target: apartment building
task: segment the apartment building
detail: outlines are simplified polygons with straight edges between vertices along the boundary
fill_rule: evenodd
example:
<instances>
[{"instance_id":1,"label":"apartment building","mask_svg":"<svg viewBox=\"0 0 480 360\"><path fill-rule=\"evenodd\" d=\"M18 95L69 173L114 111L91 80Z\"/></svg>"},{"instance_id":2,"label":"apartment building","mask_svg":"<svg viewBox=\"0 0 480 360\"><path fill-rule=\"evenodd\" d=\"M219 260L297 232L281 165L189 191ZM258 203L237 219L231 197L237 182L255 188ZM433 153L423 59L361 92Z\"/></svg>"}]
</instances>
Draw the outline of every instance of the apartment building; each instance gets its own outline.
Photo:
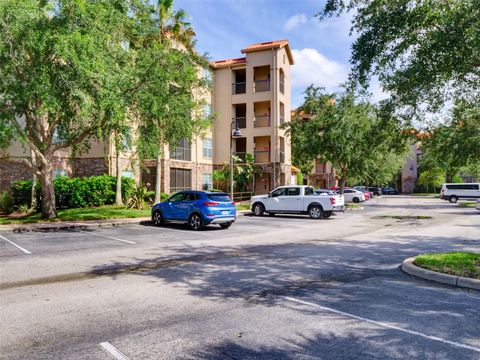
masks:
<instances>
[{"instance_id":1,"label":"apartment building","mask_svg":"<svg viewBox=\"0 0 480 360\"><path fill-rule=\"evenodd\" d=\"M290 121L291 83L290 68L294 63L288 40L280 40L253 44L241 50L245 57L210 62L214 73L213 106L216 118L213 128L214 167L218 167L230 160L230 141L232 141L233 153L243 159L247 153L254 155L256 165L261 167L264 175L255 179L252 185L254 191L258 194L263 194L280 185L288 185L291 181L291 160L290 141L285 132L280 126L285 122ZM231 140L232 132L237 126L242 135Z\"/></svg>"},{"instance_id":2,"label":"apartment building","mask_svg":"<svg viewBox=\"0 0 480 360\"><path fill-rule=\"evenodd\" d=\"M200 135L195 135L191 142L182 139L176 146L164 146L161 168L161 191L167 193L188 189L205 189L213 187L213 169L229 161L231 125L232 121L237 122L243 136L233 139L234 152L241 157L248 153L254 154L256 165L263 167L263 176L255 180L251 189L264 194L277 185L291 183L290 143L285 133L279 126L290 119L290 70L293 60L287 40L283 40L251 45L242 50L243 58L211 62L211 68L199 71L199 76L210 76L213 82L213 91L194 95L201 96L205 103L203 111L205 116L209 116L214 110L216 117L213 126ZM55 152L54 169L56 176L65 175L75 177L105 174L116 175L116 153L112 138L100 141L94 139L88 152L73 157L70 148ZM0 159L0 191L8 190L15 180L31 179L32 175L26 166L13 160L31 156L30 149L18 142L13 142L7 151L8 156ZM140 164L135 158L135 149L130 149L120 154L120 170L124 176L133 178L139 183L153 189L157 175L155 160L145 160Z\"/></svg>"}]
</instances>

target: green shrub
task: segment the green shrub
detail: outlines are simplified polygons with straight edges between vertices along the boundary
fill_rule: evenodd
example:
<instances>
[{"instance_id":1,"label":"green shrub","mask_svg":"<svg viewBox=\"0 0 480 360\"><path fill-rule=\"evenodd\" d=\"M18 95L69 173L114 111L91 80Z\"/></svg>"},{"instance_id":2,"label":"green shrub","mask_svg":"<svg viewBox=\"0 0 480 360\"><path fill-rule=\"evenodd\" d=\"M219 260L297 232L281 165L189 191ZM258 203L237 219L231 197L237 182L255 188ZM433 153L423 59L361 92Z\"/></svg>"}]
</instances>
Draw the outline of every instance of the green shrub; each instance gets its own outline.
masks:
<instances>
[{"instance_id":1,"label":"green shrub","mask_svg":"<svg viewBox=\"0 0 480 360\"><path fill-rule=\"evenodd\" d=\"M8 192L6 191L5 191L0 194L0 213L4 213L8 214L12 212L13 210L13 203L12 198Z\"/></svg>"},{"instance_id":2,"label":"green shrub","mask_svg":"<svg viewBox=\"0 0 480 360\"><path fill-rule=\"evenodd\" d=\"M95 206L108 205L113 204L115 200L116 178L112 176L105 175L80 178L70 178L65 176L57 177L54 181L54 188L57 208L74 208ZM32 181L17 181L13 184L12 189L14 206L18 208L23 205L29 206L31 201L31 187ZM122 178L122 197L125 202L130 198L132 193L136 191L135 181L130 178ZM41 205L41 188L38 184L37 192L39 208Z\"/></svg>"},{"instance_id":3,"label":"green shrub","mask_svg":"<svg viewBox=\"0 0 480 360\"><path fill-rule=\"evenodd\" d=\"M302 173L301 172L297 172L296 176L297 180L297 185L303 185L304 179L304 177Z\"/></svg>"}]
</instances>

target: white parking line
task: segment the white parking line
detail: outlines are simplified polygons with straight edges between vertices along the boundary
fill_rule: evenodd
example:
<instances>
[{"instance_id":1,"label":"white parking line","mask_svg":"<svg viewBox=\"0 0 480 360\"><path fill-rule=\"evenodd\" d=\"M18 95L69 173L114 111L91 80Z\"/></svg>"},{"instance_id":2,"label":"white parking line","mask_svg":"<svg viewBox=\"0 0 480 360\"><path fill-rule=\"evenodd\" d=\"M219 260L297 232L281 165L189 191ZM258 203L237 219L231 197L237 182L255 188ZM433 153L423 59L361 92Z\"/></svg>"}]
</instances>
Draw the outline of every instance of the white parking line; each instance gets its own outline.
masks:
<instances>
[{"instance_id":1,"label":"white parking line","mask_svg":"<svg viewBox=\"0 0 480 360\"><path fill-rule=\"evenodd\" d=\"M420 332L415 331L406 329L385 323L373 320L327 307L314 303L309 302L294 298L288 297L284 297L286 300L306 305L330 312L373 324L382 327L395 330L417 336L427 339L431 340L436 341L457 347L474 351L480 353L480 348L473 346L452 341L442 338L425 334Z\"/></svg>"},{"instance_id":2,"label":"white parking line","mask_svg":"<svg viewBox=\"0 0 480 360\"><path fill-rule=\"evenodd\" d=\"M0 234L0 238L1 238L13 245L22 251L27 254L32 254L31 252L22 247L18 245L1 235Z\"/></svg>"},{"instance_id":3,"label":"white parking line","mask_svg":"<svg viewBox=\"0 0 480 360\"><path fill-rule=\"evenodd\" d=\"M81 230L77 230L80 232L86 233L89 234L98 235L96 236L104 237L109 239L126 243L131 244L136 244L136 242L125 240L110 236L101 234L96 232Z\"/></svg>"},{"instance_id":4,"label":"white parking line","mask_svg":"<svg viewBox=\"0 0 480 360\"><path fill-rule=\"evenodd\" d=\"M214 235L212 234L207 233L209 232L201 231L184 230L178 229L174 229L169 227L163 226L158 228L159 231L166 231L181 232L185 234L200 235L204 236L211 237ZM145 228L145 226L139 225L134 225L132 226Z\"/></svg>"},{"instance_id":5,"label":"white parking line","mask_svg":"<svg viewBox=\"0 0 480 360\"><path fill-rule=\"evenodd\" d=\"M118 360L128 360L130 359L118 350L118 349L108 342L103 342L99 344L103 349L115 359Z\"/></svg>"}]
</instances>

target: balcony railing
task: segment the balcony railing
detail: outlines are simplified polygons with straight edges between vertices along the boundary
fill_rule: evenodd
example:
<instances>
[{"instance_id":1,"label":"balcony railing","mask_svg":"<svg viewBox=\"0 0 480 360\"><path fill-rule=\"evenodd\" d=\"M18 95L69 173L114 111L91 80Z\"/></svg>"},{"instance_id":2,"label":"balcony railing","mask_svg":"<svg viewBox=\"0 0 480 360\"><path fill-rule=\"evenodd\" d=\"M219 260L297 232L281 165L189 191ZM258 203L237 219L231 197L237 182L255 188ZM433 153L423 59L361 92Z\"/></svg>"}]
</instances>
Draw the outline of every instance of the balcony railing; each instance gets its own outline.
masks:
<instances>
[{"instance_id":1,"label":"balcony railing","mask_svg":"<svg viewBox=\"0 0 480 360\"><path fill-rule=\"evenodd\" d=\"M172 147L174 148L170 148L170 158L173 159L178 160L191 161L191 150L190 148L176 147Z\"/></svg>"},{"instance_id":2,"label":"balcony railing","mask_svg":"<svg viewBox=\"0 0 480 360\"><path fill-rule=\"evenodd\" d=\"M270 150L264 150L260 151L254 151L255 163L269 163L270 161Z\"/></svg>"},{"instance_id":3,"label":"balcony railing","mask_svg":"<svg viewBox=\"0 0 480 360\"><path fill-rule=\"evenodd\" d=\"M280 151L280 163L285 163L285 153L284 151Z\"/></svg>"},{"instance_id":4,"label":"balcony railing","mask_svg":"<svg viewBox=\"0 0 480 360\"><path fill-rule=\"evenodd\" d=\"M237 83L232 83L232 93L235 94L242 94L246 93L246 82L235 82Z\"/></svg>"},{"instance_id":5,"label":"balcony railing","mask_svg":"<svg viewBox=\"0 0 480 360\"><path fill-rule=\"evenodd\" d=\"M279 88L280 86L280 91L283 95L285 92L285 87L284 82L280 81L279 86L280 84Z\"/></svg>"},{"instance_id":6,"label":"balcony railing","mask_svg":"<svg viewBox=\"0 0 480 360\"><path fill-rule=\"evenodd\" d=\"M254 127L269 127L270 125L270 115L263 115L261 116L255 116L254 119Z\"/></svg>"},{"instance_id":7,"label":"balcony railing","mask_svg":"<svg viewBox=\"0 0 480 360\"><path fill-rule=\"evenodd\" d=\"M240 158L242 162L246 162L246 154L248 153L244 152L234 152L234 155Z\"/></svg>"},{"instance_id":8,"label":"balcony railing","mask_svg":"<svg viewBox=\"0 0 480 360\"><path fill-rule=\"evenodd\" d=\"M280 115L280 125L283 125L285 123L285 119L284 116Z\"/></svg>"},{"instance_id":9,"label":"balcony railing","mask_svg":"<svg viewBox=\"0 0 480 360\"><path fill-rule=\"evenodd\" d=\"M270 91L270 79L265 79L267 80L260 80L254 81L254 92L259 92Z\"/></svg>"},{"instance_id":10,"label":"balcony railing","mask_svg":"<svg viewBox=\"0 0 480 360\"><path fill-rule=\"evenodd\" d=\"M238 127L244 129L242 128L246 128L246 117L236 117L232 118L232 120L237 122L238 123Z\"/></svg>"}]
</instances>

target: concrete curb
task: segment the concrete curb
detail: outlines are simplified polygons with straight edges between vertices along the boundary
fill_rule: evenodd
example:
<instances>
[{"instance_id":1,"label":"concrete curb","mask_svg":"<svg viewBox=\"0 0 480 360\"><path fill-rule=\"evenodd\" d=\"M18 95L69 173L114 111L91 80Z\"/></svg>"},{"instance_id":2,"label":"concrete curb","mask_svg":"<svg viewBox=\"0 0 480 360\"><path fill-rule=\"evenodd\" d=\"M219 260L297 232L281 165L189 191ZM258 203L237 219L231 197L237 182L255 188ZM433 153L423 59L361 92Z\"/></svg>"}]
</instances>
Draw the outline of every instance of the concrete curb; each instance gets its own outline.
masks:
<instances>
[{"instance_id":1,"label":"concrete curb","mask_svg":"<svg viewBox=\"0 0 480 360\"><path fill-rule=\"evenodd\" d=\"M453 275L445 274L425 269L417 266L413 264L415 257L411 257L403 260L401 267L402 271L414 276L436 282L450 285L458 287L467 288L476 290L480 290L480 280L469 278Z\"/></svg>"},{"instance_id":2,"label":"concrete curb","mask_svg":"<svg viewBox=\"0 0 480 360\"><path fill-rule=\"evenodd\" d=\"M149 217L143 217L139 218L125 218L121 219L78 221L41 222L39 223L22 224L4 225L0 225L0 232L38 232L61 231L79 229L87 229L118 226L136 224L142 224L149 223L152 219ZM237 210L237 216L252 212L249 210Z\"/></svg>"}]
</instances>

